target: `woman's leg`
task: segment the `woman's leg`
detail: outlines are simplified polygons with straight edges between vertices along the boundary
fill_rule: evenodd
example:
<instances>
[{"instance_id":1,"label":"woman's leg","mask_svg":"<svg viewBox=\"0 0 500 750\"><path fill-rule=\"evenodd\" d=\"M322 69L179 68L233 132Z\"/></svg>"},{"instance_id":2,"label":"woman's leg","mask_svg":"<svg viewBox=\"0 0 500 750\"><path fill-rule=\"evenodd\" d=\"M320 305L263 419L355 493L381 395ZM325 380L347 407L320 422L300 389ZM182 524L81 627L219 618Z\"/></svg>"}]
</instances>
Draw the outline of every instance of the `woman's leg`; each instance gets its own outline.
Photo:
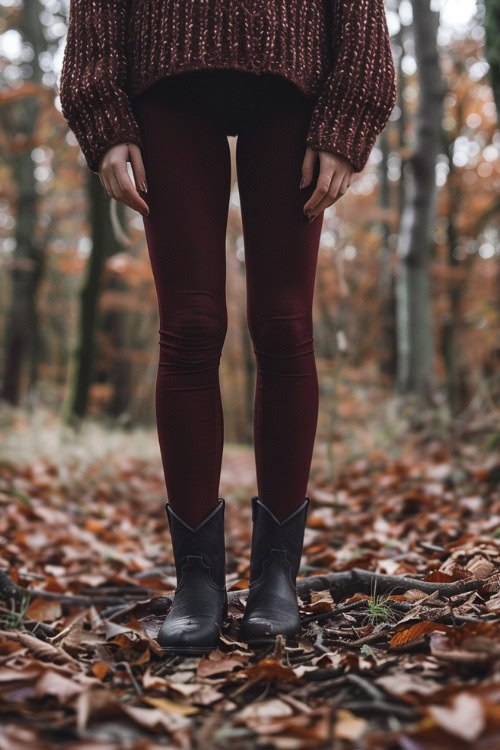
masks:
<instances>
[{"instance_id":1,"label":"woman's leg","mask_svg":"<svg viewBox=\"0 0 500 750\"><path fill-rule=\"evenodd\" d=\"M301 169L306 147L305 139L310 118L310 103L291 84L272 83L263 92L261 104L239 134L237 145L237 167L245 245L248 323L257 362L257 374L254 410L254 442L259 497L281 520L304 502L308 480L318 418L318 383L313 343L312 307L319 242L323 218L322 214L309 224L302 208L314 190L318 168L310 186L300 190Z\"/></svg>"},{"instance_id":2,"label":"woman's leg","mask_svg":"<svg viewBox=\"0 0 500 750\"><path fill-rule=\"evenodd\" d=\"M148 190L144 196L151 211L143 220L157 294L160 322L160 350L156 389L157 426L169 504L188 523L195 526L217 505L223 445L223 419L219 379L219 363L227 326L225 287L226 279L225 243L230 185L230 152L226 134L204 110L185 103L196 99L188 77L182 80L164 79L135 99L133 103L144 141L143 154Z\"/></svg>"}]
</instances>

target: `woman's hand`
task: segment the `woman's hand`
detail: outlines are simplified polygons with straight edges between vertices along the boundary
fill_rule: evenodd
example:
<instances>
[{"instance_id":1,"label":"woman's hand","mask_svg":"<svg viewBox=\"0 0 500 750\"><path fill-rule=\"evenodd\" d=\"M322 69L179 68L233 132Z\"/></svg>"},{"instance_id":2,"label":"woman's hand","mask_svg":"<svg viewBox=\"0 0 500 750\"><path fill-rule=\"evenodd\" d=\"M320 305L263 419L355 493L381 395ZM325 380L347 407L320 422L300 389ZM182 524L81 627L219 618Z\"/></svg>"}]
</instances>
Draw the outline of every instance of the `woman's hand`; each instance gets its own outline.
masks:
<instances>
[{"instance_id":1,"label":"woman's hand","mask_svg":"<svg viewBox=\"0 0 500 750\"><path fill-rule=\"evenodd\" d=\"M127 160L131 162L135 183L141 191L147 192L147 186L145 178L145 171L140 149L135 143L123 143L111 147L104 155L99 166L99 176L102 184L109 195L117 201L125 204L145 216L149 215L149 208L146 202L140 197L129 176L127 168Z\"/></svg>"},{"instance_id":2,"label":"woman's hand","mask_svg":"<svg viewBox=\"0 0 500 750\"><path fill-rule=\"evenodd\" d=\"M334 203L345 194L351 184L354 172L351 163L340 155L322 151L316 151L307 146L302 168L302 179L301 188L308 186L312 178L316 159L320 158L320 171L315 189L311 197L304 206L304 212L310 222L326 208Z\"/></svg>"}]
</instances>

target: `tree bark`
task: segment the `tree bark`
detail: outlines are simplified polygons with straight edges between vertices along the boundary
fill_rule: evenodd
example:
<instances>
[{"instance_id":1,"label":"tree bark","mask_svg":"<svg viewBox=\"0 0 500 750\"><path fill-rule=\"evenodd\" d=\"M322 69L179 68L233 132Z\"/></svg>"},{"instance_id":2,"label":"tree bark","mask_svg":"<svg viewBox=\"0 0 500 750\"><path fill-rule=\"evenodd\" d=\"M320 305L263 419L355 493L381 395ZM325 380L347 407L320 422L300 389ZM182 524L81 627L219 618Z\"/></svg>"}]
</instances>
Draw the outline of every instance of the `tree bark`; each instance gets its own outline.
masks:
<instances>
[{"instance_id":1,"label":"tree bark","mask_svg":"<svg viewBox=\"0 0 500 750\"><path fill-rule=\"evenodd\" d=\"M40 103L36 95L32 94L13 104L6 117L12 130L16 133L16 144L23 144L9 159L12 163L14 180L17 187L17 197L15 231L15 248L10 269L11 289L10 307L6 319L4 374L1 397L13 405L18 405L21 399L23 367L26 357L30 355L31 363L29 375L29 384L33 386L37 378L38 348L38 330L37 293L43 272L44 258L44 247L36 239L38 192L31 152L34 147L40 111ZM31 64L34 71L30 81L41 85L43 74L39 64L39 58L46 46L40 19L42 8L39 0L29 3L22 3L19 30L24 40L32 46L34 53Z\"/></svg>"},{"instance_id":2,"label":"tree bark","mask_svg":"<svg viewBox=\"0 0 500 750\"><path fill-rule=\"evenodd\" d=\"M485 13L484 17L485 37L485 56L490 67L490 78L497 110L500 116L500 36L499 32L500 26L500 0L484 0L484 5Z\"/></svg>"},{"instance_id":3,"label":"tree bark","mask_svg":"<svg viewBox=\"0 0 500 750\"><path fill-rule=\"evenodd\" d=\"M95 336L99 297L101 292L102 278L106 257L117 250L118 242L114 235L109 213L109 197L102 187L98 175L89 172L87 184L90 210L89 221L91 228L92 247L81 292L77 339L72 355L69 395L63 409L63 418L67 422L84 417L88 411L90 387L92 383L95 352Z\"/></svg>"},{"instance_id":4,"label":"tree bark","mask_svg":"<svg viewBox=\"0 0 500 750\"><path fill-rule=\"evenodd\" d=\"M435 167L441 141L442 103L445 89L441 73L437 44L438 13L431 10L430 0L413 0L413 26L420 92L418 109L416 117L416 146L406 168L407 189L406 203L403 209L398 254L397 282L398 388L399 393L411 393L432 402L432 378L433 350L429 279L429 263L433 238L433 227L435 215L436 189Z\"/></svg>"}]
</instances>

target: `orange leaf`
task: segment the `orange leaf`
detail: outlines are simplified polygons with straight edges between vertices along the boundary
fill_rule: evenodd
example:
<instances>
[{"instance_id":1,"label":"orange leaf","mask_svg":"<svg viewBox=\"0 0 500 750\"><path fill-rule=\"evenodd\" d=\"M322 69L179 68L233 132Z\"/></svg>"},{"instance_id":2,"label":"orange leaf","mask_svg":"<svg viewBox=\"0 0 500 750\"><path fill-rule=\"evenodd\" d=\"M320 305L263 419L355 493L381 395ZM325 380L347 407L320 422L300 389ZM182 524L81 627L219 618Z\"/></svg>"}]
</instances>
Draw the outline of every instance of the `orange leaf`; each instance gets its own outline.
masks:
<instances>
[{"instance_id":1,"label":"orange leaf","mask_svg":"<svg viewBox=\"0 0 500 750\"><path fill-rule=\"evenodd\" d=\"M411 641L419 639L422 635L436 631L446 632L446 633L453 629L448 626L438 623L430 621L422 621L410 627L395 633L390 642L390 648L396 648L405 645Z\"/></svg>"},{"instance_id":2,"label":"orange leaf","mask_svg":"<svg viewBox=\"0 0 500 750\"><path fill-rule=\"evenodd\" d=\"M108 663L104 662L96 662L92 665L91 670L96 677L101 680L105 678L108 673L110 668Z\"/></svg>"},{"instance_id":3,"label":"orange leaf","mask_svg":"<svg viewBox=\"0 0 500 750\"><path fill-rule=\"evenodd\" d=\"M244 590L248 588L248 583L249 583L248 579L239 579L239 580L235 582L230 586L228 590L231 591L240 590Z\"/></svg>"},{"instance_id":4,"label":"orange leaf","mask_svg":"<svg viewBox=\"0 0 500 750\"><path fill-rule=\"evenodd\" d=\"M37 596L31 603L26 613L29 618L38 621L51 622L58 619L62 616L62 610L60 602L47 600Z\"/></svg>"}]
</instances>

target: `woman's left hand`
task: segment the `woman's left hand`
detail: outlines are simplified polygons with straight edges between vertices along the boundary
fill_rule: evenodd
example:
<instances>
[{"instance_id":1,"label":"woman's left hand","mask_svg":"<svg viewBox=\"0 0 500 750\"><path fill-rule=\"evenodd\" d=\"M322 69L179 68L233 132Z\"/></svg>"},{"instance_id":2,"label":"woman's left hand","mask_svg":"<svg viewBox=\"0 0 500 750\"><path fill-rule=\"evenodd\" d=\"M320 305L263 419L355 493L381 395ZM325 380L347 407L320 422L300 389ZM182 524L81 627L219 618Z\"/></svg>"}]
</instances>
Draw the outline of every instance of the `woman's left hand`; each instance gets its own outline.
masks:
<instances>
[{"instance_id":1,"label":"woman's left hand","mask_svg":"<svg viewBox=\"0 0 500 750\"><path fill-rule=\"evenodd\" d=\"M312 179L316 159L320 158L320 171L315 189L311 197L304 206L304 213L308 218L310 222L326 208L334 203L346 193L351 184L354 172L351 163L340 155L323 151L317 151L307 147L302 167L302 181L301 188L307 187Z\"/></svg>"}]
</instances>

